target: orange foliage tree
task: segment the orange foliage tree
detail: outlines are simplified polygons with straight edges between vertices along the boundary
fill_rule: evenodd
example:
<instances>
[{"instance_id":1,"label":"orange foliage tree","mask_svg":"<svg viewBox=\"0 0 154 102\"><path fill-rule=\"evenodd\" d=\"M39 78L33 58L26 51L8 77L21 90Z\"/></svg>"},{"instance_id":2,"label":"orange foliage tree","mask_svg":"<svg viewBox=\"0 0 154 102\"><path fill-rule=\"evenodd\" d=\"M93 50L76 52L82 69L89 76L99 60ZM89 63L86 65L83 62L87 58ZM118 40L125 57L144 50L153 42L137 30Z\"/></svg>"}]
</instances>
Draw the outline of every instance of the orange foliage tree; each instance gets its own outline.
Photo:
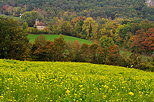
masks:
<instances>
[{"instance_id":1,"label":"orange foliage tree","mask_svg":"<svg viewBox=\"0 0 154 102\"><path fill-rule=\"evenodd\" d=\"M139 30L137 31L135 36L133 36L132 41L132 43L131 48L132 48L134 52L148 55L152 54L154 51L154 28L152 28L148 29L146 32L143 30Z\"/></svg>"}]
</instances>

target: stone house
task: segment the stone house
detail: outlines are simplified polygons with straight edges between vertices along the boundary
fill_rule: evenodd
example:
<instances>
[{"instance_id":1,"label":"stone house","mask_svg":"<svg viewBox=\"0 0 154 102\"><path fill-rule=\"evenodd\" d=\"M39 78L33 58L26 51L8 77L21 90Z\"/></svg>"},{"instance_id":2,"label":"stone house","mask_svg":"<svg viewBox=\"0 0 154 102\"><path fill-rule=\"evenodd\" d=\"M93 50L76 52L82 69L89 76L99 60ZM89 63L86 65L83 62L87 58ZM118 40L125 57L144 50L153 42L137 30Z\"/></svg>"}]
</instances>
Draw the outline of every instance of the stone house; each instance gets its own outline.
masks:
<instances>
[{"instance_id":1,"label":"stone house","mask_svg":"<svg viewBox=\"0 0 154 102\"><path fill-rule=\"evenodd\" d=\"M37 19L36 20L34 26L36 28L39 30L43 30L47 28L47 26L44 22L40 21Z\"/></svg>"}]
</instances>

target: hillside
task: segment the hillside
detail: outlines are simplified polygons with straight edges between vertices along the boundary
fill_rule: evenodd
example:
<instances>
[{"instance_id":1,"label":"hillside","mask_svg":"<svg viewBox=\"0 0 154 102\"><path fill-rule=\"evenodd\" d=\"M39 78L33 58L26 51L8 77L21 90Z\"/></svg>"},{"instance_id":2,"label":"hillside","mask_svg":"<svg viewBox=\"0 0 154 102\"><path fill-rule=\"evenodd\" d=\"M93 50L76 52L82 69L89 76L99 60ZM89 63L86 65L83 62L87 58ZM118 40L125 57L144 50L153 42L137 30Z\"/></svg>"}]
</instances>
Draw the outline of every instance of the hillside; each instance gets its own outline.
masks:
<instances>
[{"instance_id":1,"label":"hillside","mask_svg":"<svg viewBox=\"0 0 154 102\"><path fill-rule=\"evenodd\" d=\"M19 14L24 12L25 11L29 11L34 10L42 12L43 15L49 18L57 16L62 17L60 16L65 16L69 15L76 16L76 14L79 16L84 16L99 17L97 16L105 17L109 18L110 16L113 20L116 17L132 17L130 18L136 17L145 19L146 18L150 20L154 20L153 18L154 16L154 8L148 8L146 4L145 5L145 0L10 0L4 0L2 1L1 2L1 7L0 12L5 14L16 14L14 13L12 12L19 12L15 15L19 15ZM14 10L12 10L10 9L14 7L15 7ZM8 5L10 5L9 9L8 10Z\"/></svg>"},{"instance_id":2,"label":"hillside","mask_svg":"<svg viewBox=\"0 0 154 102\"><path fill-rule=\"evenodd\" d=\"M56 38L60 36L61 35L50 35L46 34L42 35L43 34L39 35L41 34L30 34L29 33L28 38L30 41L30 42L34 42L37 37L40 36L44 36L47 40L51 40L52 41ZM80 44L86 43L87 44L92 44L92 41L87 40L75 37L74 37L63 35L65 41L69 42L73 42L77 40L78 42L79 40Z\"/></svg>"},{"instance_id":3,"label":"hillside","mask_svg":"<svg viewBox=\"0 0 154 102\"><path fill-rule=\"evenodd\" d=\"M132 102L130 101L137 102L154 102L154 73L150 72L145 72L140 70L124 68L125 67L112 66L102 65L98 65L86 63L62 62L30 62L26 61L6 60L1 59L0 62L0 101L3 102L13 101L30 102L34 101L39 102L51 102L60 101L67 102L65 101L78 102L94 102L98 101L99 102L105 101Z\"/></svg>"}]
</instances>

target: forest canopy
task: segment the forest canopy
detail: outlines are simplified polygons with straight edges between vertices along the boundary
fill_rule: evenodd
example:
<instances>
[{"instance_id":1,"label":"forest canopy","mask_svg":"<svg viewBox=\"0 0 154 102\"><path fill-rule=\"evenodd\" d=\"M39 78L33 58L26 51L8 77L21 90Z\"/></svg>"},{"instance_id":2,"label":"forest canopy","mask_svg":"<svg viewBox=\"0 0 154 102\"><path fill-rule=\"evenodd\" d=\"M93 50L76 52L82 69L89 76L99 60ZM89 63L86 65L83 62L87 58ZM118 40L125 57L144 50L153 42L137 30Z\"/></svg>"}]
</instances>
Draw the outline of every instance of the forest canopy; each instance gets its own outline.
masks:
<instances>
[{"instance_id":1,"label":"forest canopy","mask_svg":"<svg viewBox=\"0 0 154 102\"><path fill-rule=\"evenodd\" d=\"M145 0L2 0L0 4L0 13L5 14L10 14L14 12L14 16L16 12L17 13L16 15L24 12L25 11L31 11L35 9L36 10L42 12L45 16L46 17L51 18L49 17L62 16L63 13L64 15L64 12L70 12L70 14L66 13L68 14L65 13L65 15L82 16L98 17L98 16L106 18L111 18L113 19L118 17L127 18L134 18L134 17L146 19L150 20L154 20L154 8L150 8L145 4ZM15 9L13 10L11 12L11 9Z\"/></svg>"}]
</instances>

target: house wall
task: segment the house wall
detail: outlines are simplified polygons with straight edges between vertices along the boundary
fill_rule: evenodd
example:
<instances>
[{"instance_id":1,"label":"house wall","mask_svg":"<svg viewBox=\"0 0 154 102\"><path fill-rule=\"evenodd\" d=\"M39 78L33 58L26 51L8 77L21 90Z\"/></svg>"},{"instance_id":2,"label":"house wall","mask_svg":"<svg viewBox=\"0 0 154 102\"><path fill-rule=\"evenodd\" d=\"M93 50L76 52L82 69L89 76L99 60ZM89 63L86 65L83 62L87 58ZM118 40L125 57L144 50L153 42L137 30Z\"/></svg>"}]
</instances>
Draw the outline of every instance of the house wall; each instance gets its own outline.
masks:
<instances>
[{"instance_id":1,"label":"house wall","mask_svg":"<svg viewBox=\"0 0 154 102\"><path fill-rule=\"evenodd\" d=\"M35 27L39 30L43 30L47 27L45 26L37 26Z\"/></svg>"}]
</instances>

